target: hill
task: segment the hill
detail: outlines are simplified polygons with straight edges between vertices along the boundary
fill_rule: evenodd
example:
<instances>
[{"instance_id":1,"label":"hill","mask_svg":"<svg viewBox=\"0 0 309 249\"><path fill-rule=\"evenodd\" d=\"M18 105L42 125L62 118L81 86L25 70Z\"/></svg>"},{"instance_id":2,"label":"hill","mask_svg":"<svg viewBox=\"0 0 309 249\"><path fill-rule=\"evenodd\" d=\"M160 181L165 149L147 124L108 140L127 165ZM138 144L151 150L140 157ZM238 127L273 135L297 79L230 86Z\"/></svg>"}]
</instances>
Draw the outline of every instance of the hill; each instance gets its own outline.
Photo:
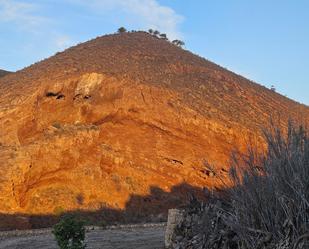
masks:
<instances>
[{"instance_id":1,"label":"hill","mask_svg":"<svg viewBox=\"0 0 309 249\"><path fill-rule=\"evenodd\" d=\"M195 188L206 186L215 187L227 173L227 163L231 150L236 146L243 151L249 139L262 145L261 129L269 122L270 116L279 117L283 128L289 118L302 122L309 123L309 108L231 72L215 64L145 32L137 32L103 36L76 46L43 61L0 79L0 186L1 190L0 209L1 213L53 214L63 210L85 209L94 210L104 207L123 209L132 195L147 196L152 186L167 192L177 185L185 183ZM135 206L152 203L159 209L163 209L158 198L146 198ZM185 192L179 191L171 201L174 205L182 203ZM214 169L204 168L205 159L215 165Z\"/></svg>"},{"instance_id":2,"label":"hill","mask_svg":"<svg viewBox=\"0 0 309 249\"><path fill-rule=\"evenodd\" d=\"M2 77L10 73L10 72L3 70L0 69L0 77Z\"/></svg>"}]
</instances>

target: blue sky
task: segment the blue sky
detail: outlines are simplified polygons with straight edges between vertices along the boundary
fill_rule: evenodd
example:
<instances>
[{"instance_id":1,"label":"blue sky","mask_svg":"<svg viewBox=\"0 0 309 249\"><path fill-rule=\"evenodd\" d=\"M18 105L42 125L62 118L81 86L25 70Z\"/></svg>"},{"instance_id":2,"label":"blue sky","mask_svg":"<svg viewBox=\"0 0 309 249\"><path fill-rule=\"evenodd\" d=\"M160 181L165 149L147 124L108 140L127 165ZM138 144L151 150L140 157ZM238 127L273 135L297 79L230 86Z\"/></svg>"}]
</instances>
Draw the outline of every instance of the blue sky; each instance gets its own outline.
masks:
<instances>
[{"instance_id":1,"label":"blue sky","mask_svg":"<svg viewBox=\"0 0 309 249\"><path fill-rule=\"evenodd\" d=\"M278 92L305 104L309 105L309 1L305 0L208 0L194 0L190 1L178 0L0 0L0 68L15 71L47 57L70 46L107 33L113 33L118 27L124 26L130 29L143 29L154 28L166 33L172 38L180 38L186 42L186 48L231 70L268 87L274 85Z\"/></svg>"}]
</instances>

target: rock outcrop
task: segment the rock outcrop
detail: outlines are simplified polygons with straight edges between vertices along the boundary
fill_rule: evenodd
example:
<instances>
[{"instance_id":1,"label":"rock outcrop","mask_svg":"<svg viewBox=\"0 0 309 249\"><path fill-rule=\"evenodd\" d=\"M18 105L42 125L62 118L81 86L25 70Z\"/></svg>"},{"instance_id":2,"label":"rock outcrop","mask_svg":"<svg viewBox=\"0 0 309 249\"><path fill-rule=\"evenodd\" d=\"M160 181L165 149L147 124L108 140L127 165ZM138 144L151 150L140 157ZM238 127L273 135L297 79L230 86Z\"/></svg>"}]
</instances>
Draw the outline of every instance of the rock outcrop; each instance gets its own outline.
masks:
<instances>
[{"instance_id":1,"label":"rock outcrop","mask_svg":"<svg viewBox=\"0 0 309 249\"><path fill-rule=\"evenodd\" d=\"M230 152L236 146L242 150L246 147L249 137L254 143L263 144L260 132L271 116L279 117L283 125L289 117L307 123L309 119L309 108L293 101L173 45L143 32L104 36L71 48L48 59L0 79L0 212L7 213L54 214L58 210L70 210L79 209L94 210L104 206L122 210L132 194L148 195L150 186L156 186L167 192L174 186L184 182L195 187L215 187L226 174ZM204 168L205 159L215 165L214 172Z\"/></svg>"}]
</instances>

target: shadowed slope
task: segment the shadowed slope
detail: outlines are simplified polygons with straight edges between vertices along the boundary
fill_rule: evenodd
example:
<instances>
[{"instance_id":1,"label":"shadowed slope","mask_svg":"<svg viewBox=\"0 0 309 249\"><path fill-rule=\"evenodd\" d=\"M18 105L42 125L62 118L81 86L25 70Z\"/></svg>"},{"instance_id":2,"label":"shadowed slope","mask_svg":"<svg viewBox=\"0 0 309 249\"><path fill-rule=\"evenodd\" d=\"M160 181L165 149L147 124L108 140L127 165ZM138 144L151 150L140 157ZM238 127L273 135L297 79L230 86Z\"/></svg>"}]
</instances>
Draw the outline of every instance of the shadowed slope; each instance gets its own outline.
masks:
<instances>
[{"instance_id":1,"label":"shadowed slope","mask_svg":"<svg viewBox=\"0 0 309 249\"><path fill-rule=\"evenodd\" d=\"M12 73L4 70L2 70L0 69L0 77L2 77L6 75Z\"/></svg>"},{"instance_id":2,"label":"shadowed slope","mask_svg":"<svg viewBox=\"0 0 309 249\"><path fill-rule=\"evenodd\" d=\"M184 183L172 187L170 191L166 192L155 186L150 186L148 195L136 195L132 194L128 199L125 205L124 209L114 208L103 203L97 210L76 210L72 212L64 212L66 211L58 207L54 214L44 215L16 213L14 214L0 214L0 231L15 230L34 229L50 227L57 223L62 216L68 214L73 214L85 220L90 225L96 225L100 226L104 224L108 225L120 223L123 224L146 223L144 222L152 223L163 222L167 221L167 217L168 209L172 208L176 206L181 207L185 207L188 203L191 196L195 196L200 200L204 200L205 202L204 190L200 188L194 187Z\"/></svg>"},{"instance_id":3,"label":"shadowed slope","mask_svg":"<svg viewBox=\"0 0 309 249\"><path fill-rule=\"evenodd\" d=\"M231 150L236 146L243 150L249 137L258 144L264 144L259 131L269 120L270 116L279 117L283 125L291 117L298 121L309 122L309 108L297 103L171 44L143 32L104 36L71 48L48 59L0 79L0 187L2 191L0 198L0 209L4 212L52 213L59 208L71 210L76 208L97 209L104 203L116 208L124 208L127 200L132 194L144 195L149 193L150 186L157 186L165 191L182 182L195 186L215 186L227 173L225 166ZM204 168L205 158L217 167L213 170Z\"/></svg>"}]
</instances>

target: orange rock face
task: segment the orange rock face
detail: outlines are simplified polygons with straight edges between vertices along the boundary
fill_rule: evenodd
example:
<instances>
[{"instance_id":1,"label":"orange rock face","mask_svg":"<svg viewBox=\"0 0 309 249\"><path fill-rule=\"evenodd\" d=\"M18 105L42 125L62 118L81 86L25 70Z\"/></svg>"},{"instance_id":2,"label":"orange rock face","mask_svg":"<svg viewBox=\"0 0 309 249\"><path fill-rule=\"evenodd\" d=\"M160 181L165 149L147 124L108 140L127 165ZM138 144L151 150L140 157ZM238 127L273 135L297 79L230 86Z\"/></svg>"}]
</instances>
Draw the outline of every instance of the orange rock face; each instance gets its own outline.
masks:
<instances>
[{"instance_id":1,"label":"orange rock face","mask_svg":"<svg viewBox=\"0 0 309 249\"><path fill-rule=\"evenodd\" d=\"M283 125L289 117L305 122L309 121L309 108L295 102L219 67L212 63L145 33L137 33L105 36L72 48L23 70L0 79L0 212L5 213L53 214L60 210L72 210L77 209L96 210L104 205L114 208L124 208L131 195L147 195L153 185L167 192L174 186L185 182L193 187L212 187L219 183L219 178L225 176L230 152L235 146L243 150L250 138L259 144L263 143L259 130L268 122L270 115L280 116ZM215 165L215 176L204 170L204 159Z\"/></svg>"}]
</instances>

